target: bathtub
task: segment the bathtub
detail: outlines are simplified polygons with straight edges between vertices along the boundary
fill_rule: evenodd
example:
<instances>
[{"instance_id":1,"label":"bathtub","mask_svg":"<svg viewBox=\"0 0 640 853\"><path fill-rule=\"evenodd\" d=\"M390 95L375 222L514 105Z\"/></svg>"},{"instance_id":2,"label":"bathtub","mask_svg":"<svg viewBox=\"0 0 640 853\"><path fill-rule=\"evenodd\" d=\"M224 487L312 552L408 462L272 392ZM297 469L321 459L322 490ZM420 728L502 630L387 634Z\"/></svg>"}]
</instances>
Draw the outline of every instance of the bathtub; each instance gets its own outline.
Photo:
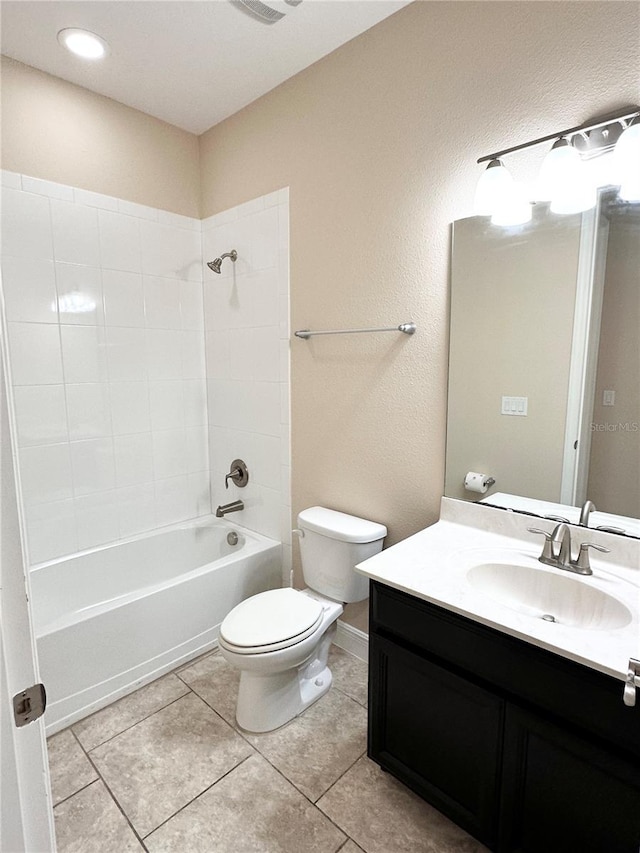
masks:
<instances>
[{"instance_id":1,"label":"bathtub","mask_svg":"<svg viewBox=\"0 0 640 853\"><path fill-rule=\"evenodd\" d=\"M34 566L31 571L32 604L41 678L47 690L46 731L50 735L215 646L223 617L240 601L256 593L282 585L281 543L228 522L207 516L122 542ZM227 539L229 533L235 533L239 541L233 546Z\"/></svg>"}]
</instances>

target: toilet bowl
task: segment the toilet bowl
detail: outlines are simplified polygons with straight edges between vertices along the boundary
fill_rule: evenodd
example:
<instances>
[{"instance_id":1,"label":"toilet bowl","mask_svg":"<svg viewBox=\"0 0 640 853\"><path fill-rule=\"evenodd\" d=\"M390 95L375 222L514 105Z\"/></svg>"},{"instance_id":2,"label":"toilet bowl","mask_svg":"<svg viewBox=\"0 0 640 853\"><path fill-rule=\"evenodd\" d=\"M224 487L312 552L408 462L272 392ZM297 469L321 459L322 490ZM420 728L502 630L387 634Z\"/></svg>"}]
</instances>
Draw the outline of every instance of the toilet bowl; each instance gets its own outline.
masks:
<instances>
[{"instance_id":1,"label":"toilet bowl","mask_svg":"<svg viewBox=\"0 0 640 853\"><path fill-rule=\"evenodd\" d=\"M337 621L343 610L342 602L363 600L368 595L368 580L353 571L355 563L381 550L386 528L381 525L321 507L313 507L298 514L298 521L303 572L309 588L302 590L283 588L260 593L241 602L224 619L220 628L219 645L222 656L241 673L235 718L240 727L250 732L265 732L280 727L301 713L329 690L333 678L327 664L330 646L336 633Z\"/></svg>"},{"instance_id":2,"label":"toilet bowl","mask_svg":"<svg viewBox=\"0 0 640 853\"><path fill-rule=\"evenodd\" d=\"M344 610L341 604L327 600L306 591L283 588L258 594L238 605L222 625L219 640L220 651L224 658L241 672L236 714L240 728L254 732L269 731L279 727L301 713L330 689L332 677L327 665L328 652L336 629L336 621ZM281 617L284 610L288 619L283 627Z\"/></svg>"}]
</instances>

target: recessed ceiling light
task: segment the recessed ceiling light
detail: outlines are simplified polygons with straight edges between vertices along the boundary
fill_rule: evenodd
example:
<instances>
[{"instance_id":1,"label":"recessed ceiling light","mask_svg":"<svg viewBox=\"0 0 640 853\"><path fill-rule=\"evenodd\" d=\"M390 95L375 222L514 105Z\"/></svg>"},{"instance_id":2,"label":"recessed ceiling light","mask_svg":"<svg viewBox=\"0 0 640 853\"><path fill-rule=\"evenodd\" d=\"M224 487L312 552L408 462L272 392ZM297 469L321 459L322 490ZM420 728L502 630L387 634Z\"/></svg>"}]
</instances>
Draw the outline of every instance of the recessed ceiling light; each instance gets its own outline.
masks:
<instances>
[{"instance_id":1,"label":"recessed ceiling light","mask_svg":"<svg viewBox=\"0 0 640 853\"><path fill-rule=\"evenodd\" d=\"M102 38L95 34L85 30L76 28L65 28L58 32L57 36L59 43L71 52L83 58L90 59L98 59L103 57L109 52L108 44Z\"/></svg>"}]
</instances>

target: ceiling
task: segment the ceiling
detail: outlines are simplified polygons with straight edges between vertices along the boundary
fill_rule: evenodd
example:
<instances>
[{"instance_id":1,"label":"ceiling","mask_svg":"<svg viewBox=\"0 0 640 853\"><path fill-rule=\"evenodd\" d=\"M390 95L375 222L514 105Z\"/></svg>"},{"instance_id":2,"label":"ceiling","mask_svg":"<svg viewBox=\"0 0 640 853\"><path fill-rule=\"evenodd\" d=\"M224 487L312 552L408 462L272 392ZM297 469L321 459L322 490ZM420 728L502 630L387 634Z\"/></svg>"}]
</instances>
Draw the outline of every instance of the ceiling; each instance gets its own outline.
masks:
<instances>
[{"instance_id":1,"label":"ceiling","mask_svg":"<svg viewBox=\"0 0 640 853\"><path fill-rule=\"evenodd\" d=\"M264 24L228 0L58 0L3 0L0 4L2 54L111 98L194 133L203 132L406 5L410 0L306 0L296 7L273 2L288 13L276 24ZM57 32L66 27L85 28L99 35L110 44L110 56L95 63L75 57L57 44Z\"/></svg>"}]
</instances>

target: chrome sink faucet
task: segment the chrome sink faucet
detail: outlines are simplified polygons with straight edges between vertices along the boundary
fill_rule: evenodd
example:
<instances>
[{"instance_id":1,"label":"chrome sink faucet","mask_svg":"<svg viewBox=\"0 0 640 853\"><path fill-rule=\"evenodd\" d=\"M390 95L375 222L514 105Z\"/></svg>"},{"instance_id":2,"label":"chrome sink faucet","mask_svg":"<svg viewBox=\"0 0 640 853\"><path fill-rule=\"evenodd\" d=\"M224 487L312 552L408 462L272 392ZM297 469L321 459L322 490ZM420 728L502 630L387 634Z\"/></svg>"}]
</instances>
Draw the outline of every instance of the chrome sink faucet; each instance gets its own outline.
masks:
<instances>
[{"instance_id":1,"label":"chrome sink faucet","mask_svg":"<svg viewBox=\"0 0 640 853\"><path fill-rule=\"evenodd\" d=\"M582 575L593 575L589 560L589 547L604 553L608 553L610 549L593 543L581 542L576 560L572 559L571 532L569 525L562 521L555 527L551 533L537 528L527 528L530 532L543 535L545 539L541 556L538 558L541 563Z\"/></svg>"},{"instance_id":2,"label":"chrome sink faucet","mask_svg":"<svg viewBox=\"0 0 640 853\"><path fill-rule=\"evenodd\" d=\"M589 518L590 512L595 511L596 507L594 503L590 500L586 500L581 509L579 522L580 526L589 527Z\"/></svg>"}]
</instances>

